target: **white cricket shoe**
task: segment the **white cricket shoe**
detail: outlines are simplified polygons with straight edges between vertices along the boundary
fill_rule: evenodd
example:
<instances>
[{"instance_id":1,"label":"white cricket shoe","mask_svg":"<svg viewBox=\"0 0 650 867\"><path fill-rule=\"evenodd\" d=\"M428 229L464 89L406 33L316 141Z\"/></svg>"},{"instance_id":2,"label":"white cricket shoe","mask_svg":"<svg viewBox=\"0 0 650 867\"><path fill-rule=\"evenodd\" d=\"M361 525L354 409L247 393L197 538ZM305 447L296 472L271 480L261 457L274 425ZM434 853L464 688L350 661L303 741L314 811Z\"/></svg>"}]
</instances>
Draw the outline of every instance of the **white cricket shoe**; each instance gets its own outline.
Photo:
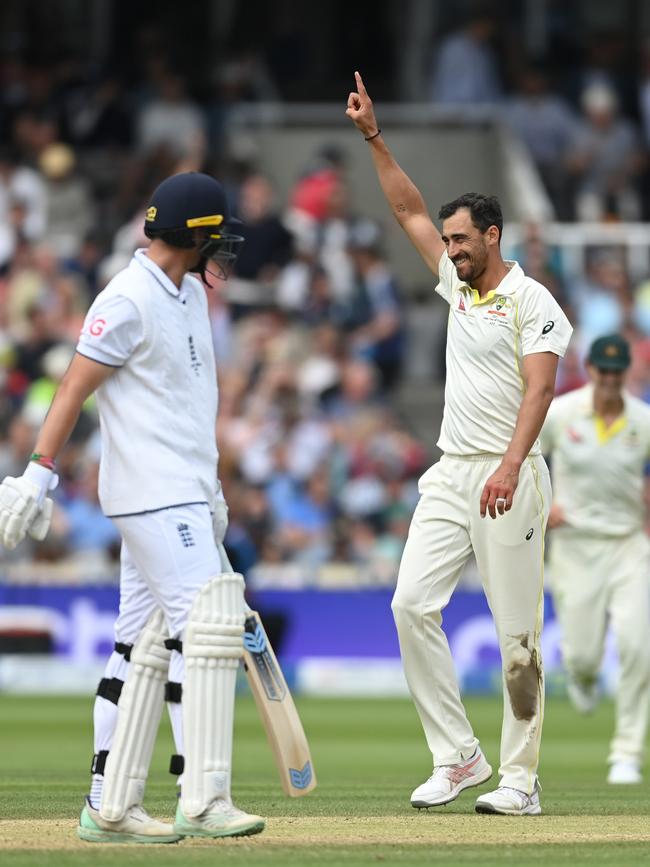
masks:
<instances>
[{"instance_id":1,"label":"white cricket shoe","mask_svg":"<svg viewBox=\"0 0 650 867\"><path fill-rule=\"evenodd\" d=\"M476 802L475 809L477 813L508 815L538 815L542 813L539 794L540 788L537 781L533 793L529 795L521 790L504 786L500 786L495 790L479 796Z\"/></svg>"},{"instance_id":2,"label":"white cricket shoe","mask_svg":"<svg viewBox=\"0 0 650 867\"><path fill-rule=\"evenodd\" d=\"M424 808L443 805L452 801L458 796L463 789L477 786L487 781L492 776L492 768L487 762L481 750L478 746L472 757L457 764L437 766L428 780L416 788L411 795L411 805L416 808Z\"/></svg>"},{"instance_id":3,"label":"white cricket shoe","mask_svg":"<svg viewBox=\"0 0 650 867\"><path fill-rule=\"evenodd\" d=\"M587 715L593 713L599 703L600 695L599 686L597 681L586 683L573 678L568 678L566 686L567 694L572 705L579 713Z\"/></svg>"},{"instance_id":4,"label":"white cricket shoe","mask_svg":"<svg viewBox=\"0 0 650 867\"><path fill-rule=\"evenodd\" d=\"M140 805L135 805L129 808L121 820L109 821L102 818L99 812L91 804L87 797L81 814L77 832L79 838L87 842L110 843L174 843L182 839L181 835L177 833L172 825L153 819Z\"/></svg>"},{"instance_id":5,"label":"white cricket shoe","mask_svg":"<svg viewBox=\"0 0 650 867\"><path fill-rule=\"evenodd\" d=\"M234 806L229 799L218 798L212 801L208 808L198 817L184 817L179 800L174 827L175 832L181 836L216 837L253 835L260 832L265 828L265 823L261 816L248 814Z\"/></svg>"},{"instance_id":6,"label":"white cricket shoe","mask_svg":"<svg viewBox=\"0 0 650 867\"><path fill-rule=\"evenodd\" d=\"M618 761L611 764L607 779L608 784L625 785L638 784L642 783L642 776L638 763L631 761Z\"/></svg>"}]
</instances>

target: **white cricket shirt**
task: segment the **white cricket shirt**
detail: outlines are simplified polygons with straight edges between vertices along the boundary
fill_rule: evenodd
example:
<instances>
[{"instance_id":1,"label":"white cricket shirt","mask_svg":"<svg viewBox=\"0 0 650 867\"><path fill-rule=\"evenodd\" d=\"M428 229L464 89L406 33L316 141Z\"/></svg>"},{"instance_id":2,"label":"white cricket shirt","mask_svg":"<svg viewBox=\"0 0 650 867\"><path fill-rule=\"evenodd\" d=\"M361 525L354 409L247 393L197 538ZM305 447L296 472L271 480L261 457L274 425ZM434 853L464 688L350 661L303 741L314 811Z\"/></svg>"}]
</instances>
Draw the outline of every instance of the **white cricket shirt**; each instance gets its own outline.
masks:
<instances>
[{"instance_id":1,"label":"white cricket shirt","mask_svg":"<svg viewBox=\"0 0 650 867\"><path fill-rule=\"evenodd\" d=\"M522 360L525 355L549 351L563 357L573 329L557 302L546 288L526 275L517 263L508 261L509 271L497 288L481 298L477 291L461 281L448 255L444 252L439 263L439 283L435 290L450 304L447 334L445 404L438 447L450 455L504 454L514 433L518 413L525 388L522 376ZM539 443L535 442L529 454L540 454Z\"/></svg>"},{"instance_id":2,"label":"white cricket shirt","mask_svg":"<svg viewBox=\"0 0 650 867\"><path fill-rule=\"evenodd\" d=\"M102 438L102 451L99 479L99 497L104 512L110 516L139 513L181 504L207 502L211 507L216 496L218 456L215 437L218 396L214 354L204 286L195 278L186 274L179 289L142 249L97 297L87 314L77 347L78 353L118 369L96 391Z\"/></svg>"},{"instance_id":3,"label":"white cricket shirt","mask_svg":"<svg viewBox=\"0 0 650 867\"><path fill-rule=\"evenodd\" d=\"M573 528L606 536L623 536L642 529L645 520L644 479L646 463L650 457L650 406L624 391L624 412L608 429L593 409L593 388L591 384L554 399L552 403L540 436L543 451L551 457L554 500L563 510L567 524Z\"/></svg>"}]
</instances>

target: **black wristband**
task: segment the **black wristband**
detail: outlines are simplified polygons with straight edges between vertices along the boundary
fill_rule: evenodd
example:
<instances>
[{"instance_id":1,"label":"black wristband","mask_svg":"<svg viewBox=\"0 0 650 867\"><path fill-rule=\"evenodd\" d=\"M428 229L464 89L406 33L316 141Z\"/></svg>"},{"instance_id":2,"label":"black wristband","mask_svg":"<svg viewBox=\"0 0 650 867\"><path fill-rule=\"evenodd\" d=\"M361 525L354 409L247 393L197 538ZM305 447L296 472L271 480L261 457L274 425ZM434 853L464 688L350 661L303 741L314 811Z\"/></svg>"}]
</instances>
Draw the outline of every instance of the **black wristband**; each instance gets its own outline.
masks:
<instances>
[{"instance_id":1,"label":"black wristband","mask_svg":"<svg viewBox=\"0 0 650 867\"><path fill-rule=\"evenodd\" d=\"M380 135L382 131L381 128L378 128L377 132L374 134L368 137L364 137L364 140L367 142L372 140Z\"/></svg>"}]
</instances>

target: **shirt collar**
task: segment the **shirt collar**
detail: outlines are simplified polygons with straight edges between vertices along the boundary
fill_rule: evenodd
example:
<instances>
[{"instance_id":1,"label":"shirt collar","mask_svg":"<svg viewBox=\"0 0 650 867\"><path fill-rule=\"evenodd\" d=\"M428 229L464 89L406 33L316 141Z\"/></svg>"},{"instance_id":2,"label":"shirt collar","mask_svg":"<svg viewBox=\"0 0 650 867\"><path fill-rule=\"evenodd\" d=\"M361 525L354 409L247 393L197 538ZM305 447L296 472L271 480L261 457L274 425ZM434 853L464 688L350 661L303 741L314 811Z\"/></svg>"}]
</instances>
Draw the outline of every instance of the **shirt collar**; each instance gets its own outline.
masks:
<instances>
[{"instance_id":1,"label":"shirt collar","mask_svg":"<svg viewBox=\"0 0 650 867\"><path fill-rule=\"evenodd\" d=\"M175 297L179 297L180 290L160 267L151 259L146 254L146 249L142 248L135 251L133 261L151 273L154 278L167 292Z\"/></svg>"}]
</instances>

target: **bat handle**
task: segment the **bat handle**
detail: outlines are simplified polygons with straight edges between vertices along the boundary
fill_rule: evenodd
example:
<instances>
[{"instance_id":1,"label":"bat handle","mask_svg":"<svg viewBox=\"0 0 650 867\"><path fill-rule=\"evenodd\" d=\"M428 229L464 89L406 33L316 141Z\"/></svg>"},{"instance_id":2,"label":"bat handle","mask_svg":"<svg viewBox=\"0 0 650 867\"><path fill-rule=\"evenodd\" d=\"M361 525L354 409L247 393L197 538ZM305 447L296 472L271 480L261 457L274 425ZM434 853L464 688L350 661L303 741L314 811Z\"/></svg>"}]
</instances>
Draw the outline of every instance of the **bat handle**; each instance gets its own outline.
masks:
<instances>
[{"instance_id":1,"label":"bat handle","mask_svg":"<svg viewBox=\"0 0 650 867\"><path fill-rule=\"evenodd\" d=\"M217 545L219 555L221 562L222 569L227 572L232 572L234 571L228 557L224 546L222 542ZM252 609L245 603L245 611L247 617L252 613Z\"/></svg>"},{"instance_id":2,"label":"bat handle","mask_svg":"<svg viewBox=\"0 0 650 867\"><path fill-rule=\"evenodd\" d=\"M221 562L222 568L225 572L232 572L234 571L230 562L223 543L219 543L217 546L218 551Z\"/></svg>"}]
</instances>

